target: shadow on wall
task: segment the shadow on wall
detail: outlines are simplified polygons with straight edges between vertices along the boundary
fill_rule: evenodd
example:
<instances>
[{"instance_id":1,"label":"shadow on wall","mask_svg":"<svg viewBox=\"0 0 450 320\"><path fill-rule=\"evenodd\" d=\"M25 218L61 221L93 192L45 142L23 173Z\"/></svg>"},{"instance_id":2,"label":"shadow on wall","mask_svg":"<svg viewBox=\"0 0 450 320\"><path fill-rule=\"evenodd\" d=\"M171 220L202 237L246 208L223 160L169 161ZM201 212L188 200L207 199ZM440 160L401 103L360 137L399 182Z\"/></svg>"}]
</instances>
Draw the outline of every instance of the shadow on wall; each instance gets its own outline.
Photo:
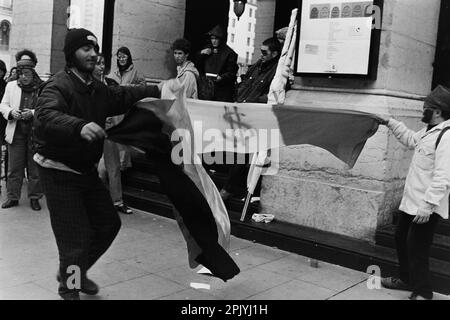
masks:
<instances>
[{"instance_id":1,"label":"shadow on wall","mask_svg":"<svg viewBox=\"0 0 450 320\"><path fill-rule=\"evenodd\" d=\"M173 53L170 46L172 45L169 45L168 49L167 49L165 54L164 65L167 70L169 70L170 73L169 78L175 78L177 74L176 67L176 62L175 64Z\"/></svg>"}]
</instances>

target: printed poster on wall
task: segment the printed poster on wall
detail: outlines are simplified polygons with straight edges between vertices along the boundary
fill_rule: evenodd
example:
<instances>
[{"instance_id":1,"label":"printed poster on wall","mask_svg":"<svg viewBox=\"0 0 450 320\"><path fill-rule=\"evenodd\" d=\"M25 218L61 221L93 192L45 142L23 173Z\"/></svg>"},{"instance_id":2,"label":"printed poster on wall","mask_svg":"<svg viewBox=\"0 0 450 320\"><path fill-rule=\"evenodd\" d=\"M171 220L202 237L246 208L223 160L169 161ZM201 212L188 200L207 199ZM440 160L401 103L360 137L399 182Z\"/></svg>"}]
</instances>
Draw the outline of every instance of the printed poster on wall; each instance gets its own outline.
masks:
<instances>
[{"instance_id":1,"label":"printed poster on wall","mask_svg":"<svg viewBox=\"0 0 450 320\"><path fill-rule=\"evenodd\" d=\"M299 41L297 53L297 73L341 74L362 75L368 75L370 49L372 29L372 12L373 1L358 1L354 2L338 0L302 0L302 6Z\"/></svg>"}]
</instances>

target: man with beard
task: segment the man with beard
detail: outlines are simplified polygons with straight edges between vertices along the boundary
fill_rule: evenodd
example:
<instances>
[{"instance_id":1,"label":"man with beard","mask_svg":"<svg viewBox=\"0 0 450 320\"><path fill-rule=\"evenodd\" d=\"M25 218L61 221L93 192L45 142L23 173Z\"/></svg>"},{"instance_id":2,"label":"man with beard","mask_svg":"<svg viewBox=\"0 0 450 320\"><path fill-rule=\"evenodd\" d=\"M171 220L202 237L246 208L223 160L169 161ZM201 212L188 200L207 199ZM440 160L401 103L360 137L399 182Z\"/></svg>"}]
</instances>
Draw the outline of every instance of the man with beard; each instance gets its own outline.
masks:
<instances>
[{"instance_id":1,"label":"man with beard","mask_svg":"<svg viewBox=\"0 0 450 320\"><path fill-rule=\"evenodd\" d=\"M450 93L449 89L439 85L425 100L422 120L428 126L417 132L410 130L402 123L390 118L380 117L380 123L386 125L400 142L411 149L415 150L405 184L403 197L399 208L400 212L395 236L397 253L399 262L399 278L393 277L383 278L381 283L386 288L411 291L410 300L429 300L434 297L429 278L429 261L430 249L437 223L441 218L448 219L449 213L450 167L450 132L446 132L450 126Z\"/></svg>"},{"instance_id":2,"label":"man with beard","mask_svg":"<svg viewBox=\"0 0 450 320\"><path fill-rule=\"evenodd\" d=\"M99 288L93 281L87 278L87 272L109 247L120 229L121 222L108 191L98 176L96 166L102 156L105 134L105 122L107 117L125 113L138 101L147 97L160 97L160 90L157 86L109 87L91 76L97 62L98 42L93 33L84 29L70 29L66 35L64 49L67 64L65 69L57 73L42 87L34 117L34 137L36 152L34 159L37 163L50 214L51 223L58 247L60 264L57 279L59 283L58 292L63 299L79 300L79 291L88 294L98 294Z\"/></svg>"}]
</instances>

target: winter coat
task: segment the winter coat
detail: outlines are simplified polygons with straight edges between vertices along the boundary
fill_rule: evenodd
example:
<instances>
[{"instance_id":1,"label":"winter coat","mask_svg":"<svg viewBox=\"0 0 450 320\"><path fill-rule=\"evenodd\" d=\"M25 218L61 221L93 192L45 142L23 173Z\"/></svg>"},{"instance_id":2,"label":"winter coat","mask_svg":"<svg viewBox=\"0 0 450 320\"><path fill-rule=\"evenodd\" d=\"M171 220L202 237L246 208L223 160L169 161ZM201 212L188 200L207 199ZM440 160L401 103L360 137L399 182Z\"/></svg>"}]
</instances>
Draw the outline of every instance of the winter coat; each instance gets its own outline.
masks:
<instances>
[{"instance_id":1,"label":"winter coat","mask_svg":"<svg viewBox=\"0 0 450 320\"><path fill-rule=\"evenodd\" d=\"M410 215L417 215L418 208L425 208L430 204L435 206L434 212L438 214L445 219L448 219L449 213L450 171L450 131L444 134L437 148L436 143L438 137L443 128L450 126L450 120L441 123L428 131L424 128L417 132L410 130L401 122L391 119L388 124L388 126L399 141L410 149L414 149L414 153L405 184L403 196L399 209L404 212Z\"/></svg>"},{"instance_id":2,"label":"winter coat","mask_svg":"<svg viewBox=\"0 0 450 320\"><path fill-rule=\"evenodd\" d=\"M228 45L221 45L215 54L213 48L211 55L199 54L198 57L198 63L196 64L200 72L204 74L208 73L217 75L223 78L219 81L215 81L214 90L214 100L232 102L234 102L236 77L238 69L237 60L238 56Z\"/></svg>"},{"instance_id":3,"label":"winter coat","mask_svg":"<svg viewBox=\"0 0 450 320\"><path fill-rule=\"evenodd\" d=\"M145 78L139 74L137 70L134 65L133 63L128 69L121 74L119 70L117 70L109 75L111 79L115 80L115 81L121 85L140 84L145 84Z\"/></svg>"},{"instance_id":4,"label":"winter coat","mask_svg":"<svg viewBox=\"0 0 450 320\"><path fill-rule=\"evenodd\" d=\"M267 95L269 92L270 86L276 72L277 67L278 63L278 59L273 59L268 62L264 63L260 60L252 66L248 70L243 81L238 87L236 101L242 103L240 102L244 102L267 103L268 99Z\"/></svg>"},{"instance_id":5,"label":"winter coat","mask_svg":"<svg viewBox=\"0 0 450 320\"><path fill-rule=\"evenodd\" d=\"M122 86L110 87L95 79L88 86L67 67L64 71L60 71L45 83L39 96L34 118L34 138L36 152L45 157L64 164L78 172L85 173L95 169L95 165L102 157L104 141L100 140L90 143L81 138L81 130L87 123L94 122L105 129L105 121L107 117L126 113L137 101L147 97L160 97L159 89L155 86L134 86L126 87Z\"/></svg>"},{"instance_id":6,"label":"winter coat","mask_svg":"<svg viewBox=\"0 0 450 320\"><path fill-rule=\"evenodd\" d=\"M0 106L0 111L7 122L4 137L6 143L12 144L17 125L17 120L11 119L10 120L9 116L12 110L20 110L21 103L22 97L22 90L19 86L17 80L8 83ZM37 89L34 94L35 100L37 96ZM34 113L34 110L31 111Z\"/></svg>"}]
</instances>

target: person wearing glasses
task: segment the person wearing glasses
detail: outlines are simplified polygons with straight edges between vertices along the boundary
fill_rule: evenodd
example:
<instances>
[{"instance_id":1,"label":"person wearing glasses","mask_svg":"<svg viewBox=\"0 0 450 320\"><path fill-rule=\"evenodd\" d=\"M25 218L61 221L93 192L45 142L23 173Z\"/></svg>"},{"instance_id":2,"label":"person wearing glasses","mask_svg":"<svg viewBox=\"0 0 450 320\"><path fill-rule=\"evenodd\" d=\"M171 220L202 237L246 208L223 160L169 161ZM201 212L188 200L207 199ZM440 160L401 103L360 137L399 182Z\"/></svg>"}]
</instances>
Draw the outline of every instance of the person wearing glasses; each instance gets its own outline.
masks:
<instances>
[{"instance_id":1,"label":"person wearing glasses","mask_svg":"<svg viewBox=\"0 0 450 320\"><path fill-rule=\"evenodd\" d=\"M32 123L34 112L38 96L38 88L43 82L37 74L35 70L38 61L35 54L29 50L22 50L16 54L18 80L9 82L6 87L4 96L0 105L0 110L4 118L8 121L5 132L5 140L7 144L8 152L7 193L7 199L1 208L6 209L18 206L21 195L21 191L26 167L28 175L28 195L32 210L37 211L42 210L39 201L43 195L41 189L39 175L37 165L33 160L32 135Z\"/></svg>"},{"instance_id":2,"label":"person wearing glasses","mask_svg":"<svg viewBox=\"0 0 450 320\"><path fill-rule=\"evenodd\" d=\"M236 101L242 103L242 102L263 103L267 103L268 100L267 95L269 92L270 86L276 72L278 62L281 52L281 43L275 38L269 38L262 43L261 50L261 57L255 64L250 67L246 74L242 78L243 80L238 87Z\"/></svg>"},{"instance_id":3,"label":"person wearing glasses","mask_svg":"<svg viewBox=\"0 0 450 320\"><path fill-rule=\"evenodd\" d=\"M120 47L117 52L117 70L109 76L121 85L145 85L145 78L139 73L134 64L132 56L129 48L125 47Z\"/></svg>"},{"instance_id":4,"label":"person wearing glasses","mask_svg":"<svg viewBox=\"0 0 450 320\"><path fill-rule=\"evenodd\" d=\"M140 74L134 64L130 49L126 47L122 47L118 49L116 56L117 56L117 70L109 75L110 78L114 80L118 83L123 86L134 85L146 85L145 77ZM118 144L120 155L121 170L124 171L132 166L131 160L131 156L130 151L128 147L120 144ZM116 117L113 121L117 124L122 121L124 116L121 115ZM121 211L123 213L128 214L132 213L128 208L124 213L122 209Z\"/></svg>"},{"instance_id":5,"label":"person wearing glasses","mask_svg":"<svg viewBox=\"0 0 450 320\"><path fill-rule=\"evenodd\" d=\"M275 38L269 38L262 43L261 50L261 57L255 64L250 67L237 89L237 94L236 101L240 103L267 103L270 86L276 72L277 66L281 51L281 43ZM245 197L246 193L246 182L248 173L250 160L249 155L246 155L245 164L236 164L232 165L228 173L227 179L226 183L220 192L221 196L224 201L228 200L233 196L240 198ZM255 191L255 196L258 196L260 189L260 181Z\"/></svg>"},{"instance_id":6,"label":"person wearing glasses","mask_svg":"<svg viewBox=\"0 0 450 320\"><path fill-rule=\"evenodd\" d=\"M104 151L98 167L99 175L103 182L108 186L112 200L117 211L124 214L131 214L134 212L124 203L123 198L121 172L120 155L119 144L106 139L104 145ZM105 76L105 56L100 52L97 57L97 62L93 74L96 79L108 86L114 87L119 85L116 81ZM117 121L117 117L107 117L105 128L106 130L118 124Z\"/></svg>"}]
</instances>

